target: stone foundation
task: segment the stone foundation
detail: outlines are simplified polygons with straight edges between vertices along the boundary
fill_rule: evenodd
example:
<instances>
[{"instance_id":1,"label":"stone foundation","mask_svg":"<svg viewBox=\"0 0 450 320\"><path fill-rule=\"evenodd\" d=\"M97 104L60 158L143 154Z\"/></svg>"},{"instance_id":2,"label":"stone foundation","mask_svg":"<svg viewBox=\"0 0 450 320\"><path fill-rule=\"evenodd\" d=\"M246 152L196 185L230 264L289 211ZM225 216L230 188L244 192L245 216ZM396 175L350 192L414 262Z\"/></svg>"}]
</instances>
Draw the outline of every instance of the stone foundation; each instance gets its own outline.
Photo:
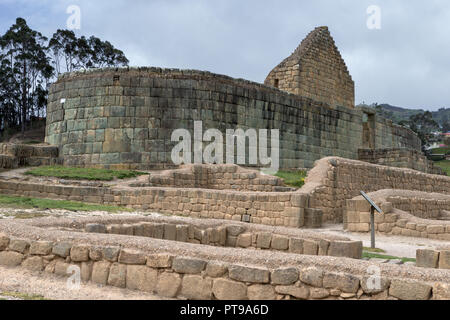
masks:
<instances>
[{"instance_id":1,"label":"stone foundation","mask_svg":"<svg viewBox=\"0 0 450 320\"><path fill-rule=\"evenodd\" d=\"M345 258L322 257L288 253L276 256L264 250L241 249L231 249L216 247L211 251L207 245L185 243L125 235L107 235L45 229L51 226L65 225L70 226L91 223L102 223L103 219L88 218L83 220L63 219L42 219L23 221L0 221L0 231L10 230L0 235L0 265L11 267L22 267L39 272L46 272L65 277L72 275L73 269L77 267L82 281L154 293L164 297L175 298L215 300L336 299L402 299L407 300L450 299L448 274L441 270L428 271L425 278L420 268L378 264L381 272L380 286L373 288L368 270L375 265L369 262ZM241 250L252 250L252 254L242 254Z\"/></svg>"},{"instance_id":2,"label":"stone foundation","mask_svg":"<svg viewBox=\"0 0 450 320\"><path fill-rule=\"evenodd\" d=\"M358 160L381 165L404 168L408 168L427 173L445 175L444 171L441 168L434 166L433 161L428 160L424 154L418 150L406 149L358 149Z\"/></svg>"},{"instance_id":3,"label":"stone foundation","mask_svg":"<svg viewBox=\"0 0 450 320\"><path fill-rule=\"evenodd\" d=\"M52 146L34 145L3 143L0 144L0 168L10 169L14 169L20 166L37 166L58 164L61 162L58 158L58 147Z\"/></svg>"},{"instance_id":4,"label":"stone foundation","mask_svg":"<svg viewBox=\"0 0 450 320\"><path fill-rule=\"evenodd\" d=\"M411 192L410 198L406 198L409 192L401 190L381 190L367 195L378 203L384 214L375 214L375 230L380 233L444 240L450 241L450 220L430 220L438 217L438 208L446 208L450 203L447 195L430 194L417 192ZM370 232L370 204L361 196L359 196L347 201L346 212L344 216L344 228L353 232ZM407 212L396 209L397 207L412 209L412 212Z\"/></svg>"}]
</instances>

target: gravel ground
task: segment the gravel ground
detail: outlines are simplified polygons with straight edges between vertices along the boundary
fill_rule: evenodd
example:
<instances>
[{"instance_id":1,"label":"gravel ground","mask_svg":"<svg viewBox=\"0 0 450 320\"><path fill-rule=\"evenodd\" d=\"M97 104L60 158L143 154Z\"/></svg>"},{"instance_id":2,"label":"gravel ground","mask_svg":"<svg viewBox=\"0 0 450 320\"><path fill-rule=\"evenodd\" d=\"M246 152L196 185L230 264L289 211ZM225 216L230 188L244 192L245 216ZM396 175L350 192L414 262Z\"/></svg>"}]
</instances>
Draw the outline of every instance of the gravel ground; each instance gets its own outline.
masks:
<instances>
[{"instance_id":1,"label":"gravel ground","mask_svg":"<svg viewBox=\"0 0 450 320\"><path fill-rule=\"evenodd\" d=\"M159 300L166 299L158 296L138 291L117 288L110 286L105 287L91 283L81 284L80 288L71 290L67 288L67 279L46 273L32 272L23 268L17 268L11 269L0 266L0 299L9 300L24 300L23 296L41 296L46 299L55 300ZM19 298L17 297L8 295L8 293L19 293Z\"/></svg>"},{"instance_id":2,"label":"gravel ground","mask_svg":"<svg viewBox=\"0 0 450 320\"><path fill-rule=\"evenodd\" d=\"M448 245L448 241L440 240L436 240L425 238L418 238L401 236L387 235L377 233L375 238L376 248L382 249L386 251L385 253L381 253L379 254L401 257L412 258L416 258L416 249L431 249ZM370 233L363 233L349 232L344 230L342 225L328 225L320 229L313 229L312 231L340 236L344 236L353 240L363 241L363 247L371 247Z\"/></svg>"}]
</instances>

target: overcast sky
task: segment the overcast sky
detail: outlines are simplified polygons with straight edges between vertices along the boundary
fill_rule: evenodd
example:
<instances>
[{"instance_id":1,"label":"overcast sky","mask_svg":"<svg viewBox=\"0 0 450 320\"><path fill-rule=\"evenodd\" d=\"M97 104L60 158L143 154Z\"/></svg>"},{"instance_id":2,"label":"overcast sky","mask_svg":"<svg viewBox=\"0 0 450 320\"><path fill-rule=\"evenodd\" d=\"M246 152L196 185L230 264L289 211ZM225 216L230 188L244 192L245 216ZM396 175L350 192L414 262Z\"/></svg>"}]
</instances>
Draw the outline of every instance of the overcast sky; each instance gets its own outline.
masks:
<instances>
[{"instance_id":1,"label":"overcast sky","mask_svg":"<svg viewBox=\"0 0 450 320\"><path fill-rule=\"evenodd\" d=\"M75 31L79 35L94 35L110 42L125 53L133 66L156 66L204 70L259 82L263 82L268 73L283 59L291 54L305 36L317 26L327 25L348 67L356 86L356 103L387 103L398 106L436 110L441 107L450 107L450 1L446 0L292 0L266 1L262 0L54 0L0 0L0 34L4 33L19 16L25 18L32 28L50 37L58 28L66 28L69 15L65 12L70 5L77 5L81 10L81 29ZM366 22L373 15L366 12L370 5L377 5L381 10L381 29L369 29Z\"/></svg>"}]
</instances>

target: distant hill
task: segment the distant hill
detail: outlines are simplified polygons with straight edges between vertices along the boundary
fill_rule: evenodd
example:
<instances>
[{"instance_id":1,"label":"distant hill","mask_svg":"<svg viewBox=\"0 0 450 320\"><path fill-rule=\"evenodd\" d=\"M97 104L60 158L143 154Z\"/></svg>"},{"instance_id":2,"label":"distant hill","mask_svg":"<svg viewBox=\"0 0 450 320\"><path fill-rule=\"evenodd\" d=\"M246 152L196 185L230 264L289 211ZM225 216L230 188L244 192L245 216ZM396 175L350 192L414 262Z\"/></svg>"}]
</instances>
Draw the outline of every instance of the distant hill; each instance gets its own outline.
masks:
<instances>
[{"instance_id":1,"label":"distant hill","mask_svg":"<svg viewBox=\"0 0 450 320\"><path fill-rule=\"evenodd\" d=\"M391 120L396 123L408 120L412 116L421 113L423 113L427 110L419 109L410 109L402 107L393 106L388 104L379 104L378 107L377 113L386 118ZM450 121L450 108L442 108L437 111L431 112L434 120L442 127L446 121ZM377 105L373 104L368 106L369 107L375 108Z\"/></svg>"}]
</instances>

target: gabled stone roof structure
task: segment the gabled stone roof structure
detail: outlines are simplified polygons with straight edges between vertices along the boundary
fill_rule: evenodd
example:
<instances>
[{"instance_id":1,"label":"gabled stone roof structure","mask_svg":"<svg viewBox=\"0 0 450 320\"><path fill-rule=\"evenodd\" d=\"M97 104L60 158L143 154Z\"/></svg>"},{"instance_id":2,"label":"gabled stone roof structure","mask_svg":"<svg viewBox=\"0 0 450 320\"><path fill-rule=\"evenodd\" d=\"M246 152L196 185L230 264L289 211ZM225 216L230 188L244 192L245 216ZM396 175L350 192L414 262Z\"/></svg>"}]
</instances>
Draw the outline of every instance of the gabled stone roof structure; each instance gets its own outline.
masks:
<instances>
[{"instance_id":1,"label":"gabled stone roof structure","mask_svg":"<svg viewBox=\"0 0 450 320\"><path fill-rule=\"evenodd\" d=\"M265 80L265 84L301 96L310 98L317 101L326 103L332 106L342 106L354 108L354 83L349 73L346 65L327 27L323 26L315 29L305 38L291 56L282 61L278 66L273 69Z\"/></svg>"}]
</instances>

